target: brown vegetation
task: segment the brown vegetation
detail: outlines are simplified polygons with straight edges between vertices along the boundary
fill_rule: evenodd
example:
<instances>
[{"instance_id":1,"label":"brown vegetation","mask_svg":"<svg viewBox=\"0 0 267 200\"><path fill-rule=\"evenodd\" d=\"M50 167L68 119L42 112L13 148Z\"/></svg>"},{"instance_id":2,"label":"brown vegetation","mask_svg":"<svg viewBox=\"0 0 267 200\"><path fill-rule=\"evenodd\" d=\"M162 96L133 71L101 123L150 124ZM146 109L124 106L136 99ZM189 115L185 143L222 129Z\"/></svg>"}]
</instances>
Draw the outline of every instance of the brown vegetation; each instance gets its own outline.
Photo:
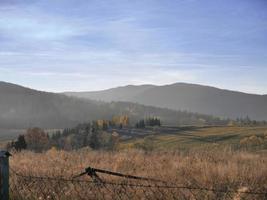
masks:
<instances>
[{"instance_id":1,"label":"brown vegetation","mask_svg":"<svg viewBox=\"0 0 267 200\"><path fill-rule=\"evenodd\" d=\"M183 185L216 189L221 190L230 190L241 191L244 187L248 191L266 191L267 187L267 170L266 166L267 162L267 158L266 154L254 154L246 152L236 152L226 148L222 150L208 149L198 152L189 152L185 153L173 152L153 152L147 153L140 151L134 150L118 152L111 152L93 151L86 149L71 152L59 151L52 149L45 153L40 154L26 151L14 154L10 160L11 168L16 170L20 173L38 176L61 177L69 178L81 172L88 166L129 174L155 178L179 185ZM104 180L111 181L111 177L105 175L100 177ZM237 193L237 200L241 194ZM85 177L85 179L90 180L90 177ZM11 182L11 184L16 184L16 182Z\"/></svg>"}]
</instances>

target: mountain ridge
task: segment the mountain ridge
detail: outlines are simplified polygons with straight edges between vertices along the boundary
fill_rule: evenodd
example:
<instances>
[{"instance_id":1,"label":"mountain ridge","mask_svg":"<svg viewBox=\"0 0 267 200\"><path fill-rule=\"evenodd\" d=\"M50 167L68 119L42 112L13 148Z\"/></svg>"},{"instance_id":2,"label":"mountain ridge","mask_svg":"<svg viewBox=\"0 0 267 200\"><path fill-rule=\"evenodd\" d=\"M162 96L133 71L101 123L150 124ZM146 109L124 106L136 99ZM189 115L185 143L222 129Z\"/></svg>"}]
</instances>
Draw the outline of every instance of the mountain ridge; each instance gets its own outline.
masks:
<instances>
[{"instance_id":1,"label":"mountain ridge","mask_svg":"<svg viewBox=\"0 0 267 200\"><path fill-rule=\"evenodd\" d=\"M198 86L210 88L227 91L232 92L234 92L244 94L260 96L267 96L267 94L259 94L246 92L242 91L227 89L214 86L207 85L201 84L190 83L184 82L174 82L176 83L161 85L149 84L145 84L135 85L131 84L123 86L119 86L105 89L95 90L89 91L91 90L75 91L71 91L73 90L61 92L59 93L63 94L80 93L87 93L102 92L117 89L123 88L136 87L148 86L155 87L171 86L174 85L187 85Z\"/></svg>"},{"instance_id":2,"label":"mountain ridge","mask_svg":"<svg viewBox=\"0 0 267 200\"><path fill-rule=\"evenodd\" d=\"M189 125L201 123L205 121L208 123L215 121L220 122L220 120L211 116L179 111L174 111L169 109L159 108L153 106L149 106L128 102L116 102L108 103L73 97L69 97L63 94L45 92L31 89L18 85L5 82L0 82L0 128L7 129L26 128L36 126L43 128L65 128L74 126L80 123L86 122L99 119L110 119L115 115L128 115L132 123L145 117L152 116L160 117L165 124L171 124L175 125L182 124L189 124Z\"/></svg>"},{"instance_id":3,"label":"mountain ridge","mask_svg":"<svg viewBox=\"0 0 267 200\"><path fill-rule=\"evenodd\" d=\"M209 115L231 118L245 117L248 116L257 120L267 120L267 95L252 94L236 91L222 89L210 86L205 86L196 84L180 83L176 83L161 86L149 85L149 87L143 87L143 85L133 87L125 87L113 88L101 91L87 92L65 92L66 95L89 99L99 100L107 102L116 101L125 101L134 102L142 104L175 110L187 110L191 112L201 113ZM132 88L134 88L132 95L131 93Z\"/></svg>"}]
</instances>

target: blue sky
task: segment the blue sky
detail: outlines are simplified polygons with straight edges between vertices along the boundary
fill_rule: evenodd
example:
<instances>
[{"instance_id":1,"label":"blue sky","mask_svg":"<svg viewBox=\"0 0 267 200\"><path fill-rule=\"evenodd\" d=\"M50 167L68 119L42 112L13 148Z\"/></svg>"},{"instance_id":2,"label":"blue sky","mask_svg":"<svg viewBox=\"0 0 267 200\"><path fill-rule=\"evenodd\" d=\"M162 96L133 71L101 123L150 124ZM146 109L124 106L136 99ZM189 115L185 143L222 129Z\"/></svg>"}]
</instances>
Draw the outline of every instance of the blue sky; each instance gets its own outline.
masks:
<instances>
[{"instance_id":1,"label":"blue sky","mask_svg":"<svg viewBox=\"0 0 267 200\"><path fill-rule=\"evenodd\" d=\"M129 84L155 84L159 85L177 82L186 82L210 85L223 88L267 95L267 0L139 0L0 0L0 80L19 84L42 90L58 92L70 90L75 91L104 89Z\"/></svg>"}]
</instances>

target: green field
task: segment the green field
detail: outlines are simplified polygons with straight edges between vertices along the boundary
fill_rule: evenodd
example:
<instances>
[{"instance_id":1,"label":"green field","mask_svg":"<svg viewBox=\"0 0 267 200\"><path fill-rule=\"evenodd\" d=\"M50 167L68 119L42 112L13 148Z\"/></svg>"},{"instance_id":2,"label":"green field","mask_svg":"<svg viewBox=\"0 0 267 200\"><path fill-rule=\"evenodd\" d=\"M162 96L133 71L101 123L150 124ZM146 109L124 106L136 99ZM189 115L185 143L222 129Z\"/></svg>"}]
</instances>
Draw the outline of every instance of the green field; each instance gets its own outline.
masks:
<instances>
[{"instance_id":1,"label":"green field","mask_svg":"<svg viewBox=\"0 0 267 200\"><path fill-rule=\"evenodd\" d=\"M123 149L128 148L141 148L149 150L184 150L193 148L212 147L231 146L235 148L249 148L255 150L263 150L267 148L267 127L192 127L188 128L175 131L171 133L167 130L161 130L161 132L149 135L145 135L142 137L134 138L127 140L121 141L119 148Z\"/></svg>"}]
</instances>

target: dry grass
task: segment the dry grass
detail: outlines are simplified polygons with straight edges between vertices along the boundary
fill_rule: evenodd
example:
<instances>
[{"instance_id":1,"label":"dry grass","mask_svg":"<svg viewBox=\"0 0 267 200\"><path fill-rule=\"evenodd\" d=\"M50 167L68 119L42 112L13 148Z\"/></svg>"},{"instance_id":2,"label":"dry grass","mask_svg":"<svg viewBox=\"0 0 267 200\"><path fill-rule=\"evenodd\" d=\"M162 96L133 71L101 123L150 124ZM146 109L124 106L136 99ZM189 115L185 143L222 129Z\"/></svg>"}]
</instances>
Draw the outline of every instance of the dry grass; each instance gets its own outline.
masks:
<instances>
[{"instance_id":1,"label":"dry grass","mask_svg":"<svg viewBox=\"0 0 267 200\"><path fill-rule=\"evenodd\" d=\"M212 188L223 189L230 188L236 190L246 187L249 190L267 190L267 158L266 154L255 154L244 152L234 152L229 149L211 151L209 150L198 152L191 152L184 154L176 152L155 152L147 153L135 150L120 152L100 152L85 150L70 152L51 150L45 153L39 154L31 152L26 152L16 153L11 157L10 162L11 167L22 173L41 176L57 176L70 177L75 174L78 174L88 166L129 174L148 177L152 177L179 184L190 185ZM101 176L106 180L110 180L109 176Z\"/></svg>"},{"instance_id":2,"label":"dry grass","mask_svg":"<svg viewBox=\"0 0 267 200\"><path fill-rule=\"evenodd\" d=\"M110 188L109 191L116 191L112 194L108 191L85 183L80 185L65 185L59 182L37 182L23 186L25 182L18 179L11 179L11 187L21 185L14 194L19 191L23 191L23 199L89 199L87 195L92 195L89 191L95 191L94 195L91 199L193 199L233 199L237 200L246 199L267 199L267 196L251 196L241 193L250 191L263 192L267 193L267 153L265 148L250 152L238 150L232 150L230 144L238 144L250 141L266 140L266 127L253 127L249 128L237 127L223 127L221 128L205 128L195 131L187 132L188 137L180 133L167 135L152 136L156 147L153 151L145 152L137 149L121 148L120 151L111 152L101 151L93 151L89 149L84 149L69 152L52 149L44 153L35 153L28 151L17 153L13 152L13 156L9 159L11 168L16 170L20 173L27 175L36 176L70 178L82 172L87 166L128 174L159 179L178 185L184 185L192 187L208 188L218 190L233 190L237 192L228 197L220 193L203 191L190 191L186 190L178 191L160 191L156 190L145 193L143 189L129 191L128 189L121 190L117 188ZM123 181L123 178L116 178L105 175L100 175L101 179L108 181ZM131 144L145 140L141 138L133 141L131 140L121 144L127 146ZM139 196L118 196L118 195L129 192L135 195L139 192ZM179 145L187 148L185 151L177 151ZM52 192L56 198L46 198ZM82 180L91 180L90 177L84 176ZM236 138L227 137L235 134ZM216 143L210 142L216 138ZM15 197L11 199L19 199Z\"/></svg>"}]
</instances>

